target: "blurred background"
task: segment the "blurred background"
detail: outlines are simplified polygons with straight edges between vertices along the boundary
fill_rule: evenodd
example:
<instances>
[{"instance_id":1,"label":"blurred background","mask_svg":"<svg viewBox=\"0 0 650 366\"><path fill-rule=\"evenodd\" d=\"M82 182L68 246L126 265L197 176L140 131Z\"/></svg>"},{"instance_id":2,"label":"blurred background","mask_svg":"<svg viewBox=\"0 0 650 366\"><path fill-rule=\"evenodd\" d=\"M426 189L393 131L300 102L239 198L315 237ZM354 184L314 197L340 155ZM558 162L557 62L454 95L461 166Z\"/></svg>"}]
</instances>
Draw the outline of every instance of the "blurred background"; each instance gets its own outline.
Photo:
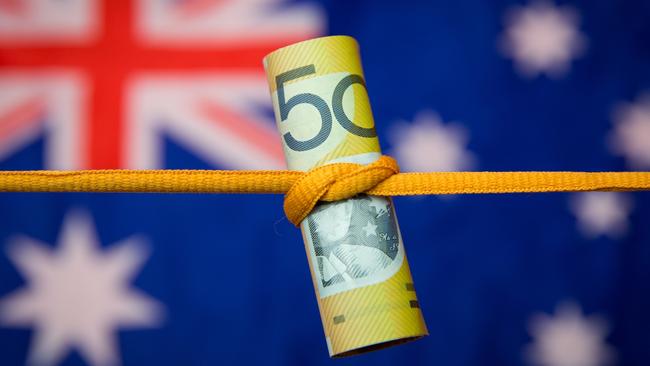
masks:
<instances>
[{"instance_id":1,"label":"blurred background","mask_svg":"<svg viewBox=\"0 0 650 366\"><path fill-rule=\"evenodd\" d=\"M348 34L359 40L376 125L384 152L396 157L404 171L438 171L581 170L588 171L650 170L650 3L642 0L582 1L484 1L132 0L0 0L0 170L44 169L158 168L223 169L283 168L284 164L261 60L270 51L293 42L327 34ZM0 194L0 365L220 365L224 364L331 365L545 365L550 366L649 365L650 357L650 193L539 194L396 198L396 207L421 306L431 335L409 344L343 360L329 360L300 232L283 217L282 197L258 195Z\"/></svg>"}]
</instances>

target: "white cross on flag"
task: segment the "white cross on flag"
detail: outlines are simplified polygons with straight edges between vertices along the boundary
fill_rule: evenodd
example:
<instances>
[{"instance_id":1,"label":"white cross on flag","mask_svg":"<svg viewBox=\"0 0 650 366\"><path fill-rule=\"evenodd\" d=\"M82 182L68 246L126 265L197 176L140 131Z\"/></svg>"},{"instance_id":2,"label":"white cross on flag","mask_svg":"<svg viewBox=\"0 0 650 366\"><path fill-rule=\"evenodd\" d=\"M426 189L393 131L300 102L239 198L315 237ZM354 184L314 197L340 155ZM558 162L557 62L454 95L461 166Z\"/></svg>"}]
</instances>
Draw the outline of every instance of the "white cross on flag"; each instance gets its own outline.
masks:
<instances>
[{"instance_id":1,"label":"white cross on flag","mask_svg":"<svg viewBox=\"0 0 650 366\"><path fill-rule=\"evenodd\" d=\"M283 0L137 0L67 0L1 0L0 5L0 161L44 133L45 146L44 167L48 169L149 168L161 167L161 134L165 133L206 161L225 168L279 168L283 166L283 157L272 123L268 93L261 62L265 54L283 45L319 35L323 30L323 17L319 8L305 3L285 4Z\"/></svg>"}]
</instances>

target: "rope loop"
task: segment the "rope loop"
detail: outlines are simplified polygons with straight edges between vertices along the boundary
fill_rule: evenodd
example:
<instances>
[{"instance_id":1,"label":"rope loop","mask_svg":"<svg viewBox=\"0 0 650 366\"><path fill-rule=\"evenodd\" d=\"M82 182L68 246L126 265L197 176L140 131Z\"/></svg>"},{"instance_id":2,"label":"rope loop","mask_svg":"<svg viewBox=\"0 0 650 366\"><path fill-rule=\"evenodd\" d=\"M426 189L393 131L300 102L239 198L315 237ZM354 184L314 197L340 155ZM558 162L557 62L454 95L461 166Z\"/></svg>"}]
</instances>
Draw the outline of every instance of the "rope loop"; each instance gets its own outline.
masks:
<instances>
[{"instance_id":1,"label":"rope loop","mask_svg":"<svg viewBox=\"0 0 650 366\"><path fill-rule=\"evenodd\" d=\"M382 155L379 159L368 165L364 165L352 163L337 163L320 166L309 171L296 181L285 195L284 204L284 210L287 217L294 225L299 226L302 221L312 210L319 201L334 201L346 199L368 191L395 174L399 173L398 163L391 157Z\"/></svg>"},{"instance_id":2,"label":"rope loop","mask_svg":"<svg viewBox=\"0 0 650 366\"><path fill-rule=\"evenodd\" d=\"M286 194L284 206L286 215L291 222L298 226L320 200L331 201L346 199L361 193L380 196L398 196L456 194L491 194L547 192L624 191L650 191L650 172L569 172L563 171L529 172L423 172L401 173L394 159L382 155L378 160L369 165L346 163L335 163L319 167L305 173L300 171L256 170L237 171L219 170L92 170L70 171L0 171L0 192L102 192L173 193L208 193L239 194L243 193Z\"/></svg>"}]
</instances>

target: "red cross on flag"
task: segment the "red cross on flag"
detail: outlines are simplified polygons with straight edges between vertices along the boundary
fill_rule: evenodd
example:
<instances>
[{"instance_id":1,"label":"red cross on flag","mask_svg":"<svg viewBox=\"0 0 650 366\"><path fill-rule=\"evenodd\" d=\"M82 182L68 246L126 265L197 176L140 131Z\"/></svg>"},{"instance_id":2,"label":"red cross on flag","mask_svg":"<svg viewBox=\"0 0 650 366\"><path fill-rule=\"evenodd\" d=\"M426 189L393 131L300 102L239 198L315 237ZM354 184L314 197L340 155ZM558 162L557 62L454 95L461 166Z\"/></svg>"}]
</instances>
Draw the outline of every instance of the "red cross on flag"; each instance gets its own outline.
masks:
<instances>
[{"instance_id":1,"label":"red cross on flag","mask_svg":"<svg viewBox=\"0 0 650 366\"><path fill-rule=\"evenodd\" d=\"M323 13L315 5L304 3L286 3L282 0L0 0L0 161L43 134L45 143L45 169L161 168L161 132L167 134L207 161L226 168L278 168L283 166L283 156L268 110L270 103L261 61L268 52L287 44L322 34L324 26Z\"/></svg>"}]
</instances>

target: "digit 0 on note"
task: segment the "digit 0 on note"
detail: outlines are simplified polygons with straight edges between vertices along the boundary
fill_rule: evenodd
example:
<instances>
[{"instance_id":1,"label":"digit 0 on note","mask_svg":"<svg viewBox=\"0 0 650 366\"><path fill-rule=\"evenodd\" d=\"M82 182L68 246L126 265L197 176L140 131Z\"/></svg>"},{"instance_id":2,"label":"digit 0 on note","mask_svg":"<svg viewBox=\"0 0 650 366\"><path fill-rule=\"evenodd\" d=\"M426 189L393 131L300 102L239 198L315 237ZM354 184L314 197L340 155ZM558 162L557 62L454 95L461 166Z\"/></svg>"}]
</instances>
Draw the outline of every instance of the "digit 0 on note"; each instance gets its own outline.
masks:
<instances>
[{"instance_id":1,"label":"digit 0 on note","mask_svg":"<svg viewBox=\"0 0 650 366\"><path fill-rule=\"evenodd\" d=\"M347 200L318 204L300 225L326 337L326 342L331 356L340 357L366 352L417 339L428 334L417 299L392 200L386 197L361 195ZM319 38L299 43L277 50L266 57L264 63L270 87L275 115L289 169L305 171L323 165L337 162L370 163L378 159L381 153L360 60L358 45L351 37L335 36Z\"/></svg>"}]
</instances>

